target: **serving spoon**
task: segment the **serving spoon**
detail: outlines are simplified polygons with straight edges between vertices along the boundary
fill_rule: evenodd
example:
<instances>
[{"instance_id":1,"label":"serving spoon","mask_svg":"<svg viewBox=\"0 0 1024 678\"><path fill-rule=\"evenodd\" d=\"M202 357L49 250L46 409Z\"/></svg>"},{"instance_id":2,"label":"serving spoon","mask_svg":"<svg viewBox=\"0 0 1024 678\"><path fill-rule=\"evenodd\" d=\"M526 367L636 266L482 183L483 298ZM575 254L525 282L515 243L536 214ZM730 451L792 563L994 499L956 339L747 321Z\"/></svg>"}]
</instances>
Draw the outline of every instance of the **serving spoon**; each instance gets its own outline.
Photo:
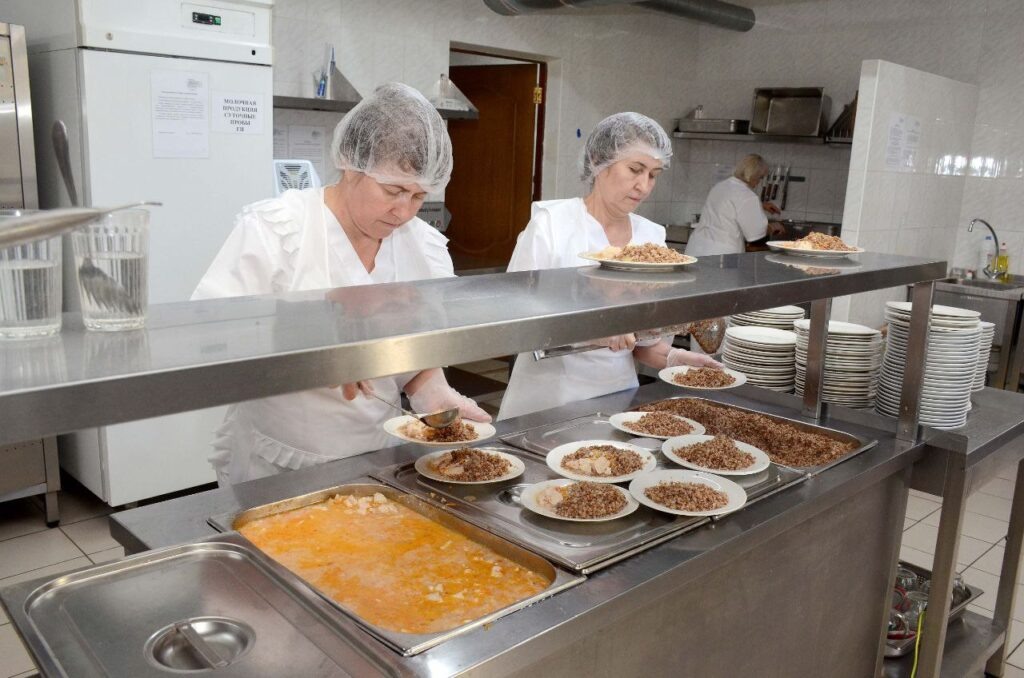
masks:
<instances>
[{"instance_id":1,"label":"serving spoon","mask_svg":"<svg viewBox=\"0 0 1024 678\"><path fill-rule=\"evenodd\" d=\"M382 398L374 393L369 393L370 396L411 417L417 419L429 427L438 429L447 427L455 422L459 417L459 410L457 407L439 411L440 412L425 414L419 414L406 410L398 405Z\"/></svg>"}]
</instances>

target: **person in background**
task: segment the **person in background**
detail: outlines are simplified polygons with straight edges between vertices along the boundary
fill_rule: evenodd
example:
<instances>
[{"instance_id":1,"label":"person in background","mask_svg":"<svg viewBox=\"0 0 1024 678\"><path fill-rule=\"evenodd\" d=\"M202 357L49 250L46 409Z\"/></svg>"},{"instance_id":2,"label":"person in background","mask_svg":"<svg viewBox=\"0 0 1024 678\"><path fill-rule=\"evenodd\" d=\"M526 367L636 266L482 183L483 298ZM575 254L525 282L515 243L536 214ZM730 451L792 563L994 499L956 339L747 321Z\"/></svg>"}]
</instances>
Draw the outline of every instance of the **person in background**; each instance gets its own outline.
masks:
<instances>
[{"instance_id":1,"label":"person in background","mask_svg":"<svg viewBox=\"0 0 1024 678\"><path fill-rule=\"evenodd\" d=\"M672 153L670 139L659 124L645 115L629 112L612 115L599 123L586 140L581 178L590 188L586 197L533 203L531 220L519 237L507 271L521 271L582 266L590 264L577 255L614 246L649 243L665 244L665 228L634 213L650 194ZM658 337L640 342L632 333L587 342L605 347L592 351L536 361L530 352L518 355L498 416L499 420L639 386L633 358L656 369L679 365L722 367L711 358L673 348L668 340Z\"/></svg>"},{"instance_id":2,"label":"person in background","mask_svg":"<svg viewBox=\"0 0 1024 678\"><path fill-rule=\"evenodd\" d=\"M445 123L424 96L404 84L385 84L351 110L336 127L331 146L332 158L341 175L337 183L321 188L285 191L281 196L244 207L234 228L194 293L193 299L273 294L454 276L445 236L416 216L427 193L443 191L452 173L452 147ZM335 387L328 387L233 404L218 431L211 460L221 486L305 467L386 447L390 440L380 425L394 414L387 405L365 394L373 392L395 403L405 391L414 410L426 413L458 406L462 418L487 422L491 418L472 401L450 388L440 368Z\"/></svg>"},{"instance_id":3,"label":"person in background","mask_svg":"<svg viewBox=\"0 0 1024 678\"><path fill-rule=\"evenodd\" d=\"M778 208L770 202L762 203L756 192L757 187L770 170L761 155L751 154L743 158L737 165L732 176L716 184L708 194L700 218L689 238L685 253L696 257L712 255L743 253L747 244L763 239L768 235L780 235L785 232L780 223L770 223L765 213L779 214Z\"/></svg>"}]
</instances>

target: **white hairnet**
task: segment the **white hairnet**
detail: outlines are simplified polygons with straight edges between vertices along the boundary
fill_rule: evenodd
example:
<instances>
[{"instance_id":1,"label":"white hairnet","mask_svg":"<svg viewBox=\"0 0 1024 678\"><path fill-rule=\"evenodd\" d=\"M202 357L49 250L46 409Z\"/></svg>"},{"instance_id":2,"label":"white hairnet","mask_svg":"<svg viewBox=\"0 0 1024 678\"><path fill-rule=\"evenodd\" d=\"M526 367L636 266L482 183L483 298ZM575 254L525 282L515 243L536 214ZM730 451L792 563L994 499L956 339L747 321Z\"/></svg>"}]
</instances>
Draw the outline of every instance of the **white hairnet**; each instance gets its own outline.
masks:
<instances>
[{"instance_id":1,"label":"white hairnet","mask_svg":"<svg viewBox=\"0 0 1024 678\"><path fill-rule=\"evenodd\" d=\"M401 184L416 183L429 193L441 192L449 181L452 169L452 147L445 123L433 105L419 91L400 83L388 83L381 86L347 113L335 128L331 147L332 159L337 169L362 172L383 183Z\"/></svg>"},{"instance_id":2,"label":"white hairnet","mask_svg":"<svg viewBox=\"0 0 1024 678\"><path fill-rule=\"evenodd\" d=\"M587 139L582 166L581 179L592 187L595 177L601 172L630 153L638 151L646 154L668 166L672 151L671 140L662 127L652 119L642 114L631 112L625 112L612 115L599 122Z\"/></svg>"}]
</instances>

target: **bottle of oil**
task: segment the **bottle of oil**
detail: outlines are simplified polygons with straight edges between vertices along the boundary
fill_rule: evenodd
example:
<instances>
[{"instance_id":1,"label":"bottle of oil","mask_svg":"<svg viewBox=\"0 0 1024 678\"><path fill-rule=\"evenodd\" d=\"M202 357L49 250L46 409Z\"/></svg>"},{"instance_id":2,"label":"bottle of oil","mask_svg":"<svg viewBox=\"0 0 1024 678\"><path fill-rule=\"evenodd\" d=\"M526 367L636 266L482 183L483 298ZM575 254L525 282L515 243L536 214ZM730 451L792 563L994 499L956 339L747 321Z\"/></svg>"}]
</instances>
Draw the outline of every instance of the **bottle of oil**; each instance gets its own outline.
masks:
<instances>
[{"instance_id":1,"label":"bottle of oil","mask_svg":"<svg viewBox=\"0 0 1024 678\"><path fill-rule=\"evenodd\" d=\"M995 264L995 269L1000 276L1004 276L1008 275L1009 269L1009 262L1008 249L1006 243L1004 242L1000 244Z\"/></svg>"}]
</instances>

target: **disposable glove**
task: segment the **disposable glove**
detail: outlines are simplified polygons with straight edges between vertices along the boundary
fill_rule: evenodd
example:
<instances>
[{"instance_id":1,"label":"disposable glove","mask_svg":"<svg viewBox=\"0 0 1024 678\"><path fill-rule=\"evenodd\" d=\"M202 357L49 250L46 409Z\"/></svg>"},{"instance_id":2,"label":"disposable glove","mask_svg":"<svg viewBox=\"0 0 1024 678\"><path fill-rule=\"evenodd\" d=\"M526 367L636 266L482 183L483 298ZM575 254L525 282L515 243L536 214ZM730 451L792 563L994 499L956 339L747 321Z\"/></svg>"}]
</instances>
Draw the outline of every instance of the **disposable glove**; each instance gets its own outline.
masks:
<instances>
[{"instance_id":1,"label":"disposable glove","mask_svg":"<svg viewBox=\"0 0 1024 678\"><path fill-rule=\"evenodd\" d=\"M711 367L717 369L723 369L724 365L707 355L695 353L681 349L674 348L669 351L666 361L666 367L686 366L699 367Z\"/></svg>"},{"instance_id":2,"label":"disposable glove","mask_svg":"<svg viewBox=\"0 0 1024 678\"><path fill-rule=\"evenodd\" d=\"M347 400L354 400L358 394L362 393L364 397L368 397L375 392L370 381L359 381L352 383L347 383L341 386L343 397Z\"/></svg>"},{"instance_id":3,"label":"disposable glove","mask_svg":"<svg viewBox=\"0 0 1024 678\"><path fill-rule=\"evenodd\" d=\"M492 418L471 399L460 394L447 383L442 372L439 371L421 384L415 393L408 395L410 404L413 410L420 414L429 414L457 407L462 418L479 422L490 422Z\"/></svg>"},{"instance_id":4,"label":"disposable glove","mask_svg":"<svg viewBox=\"0 0 1024 678\"><path fill-rule=\"evenodd\" d=\"M623 334L594 340L588 343L608 348L614 352L625 351L632 351L636 345L636 337L632 334Z\"/></svg>"}]
</instances>

